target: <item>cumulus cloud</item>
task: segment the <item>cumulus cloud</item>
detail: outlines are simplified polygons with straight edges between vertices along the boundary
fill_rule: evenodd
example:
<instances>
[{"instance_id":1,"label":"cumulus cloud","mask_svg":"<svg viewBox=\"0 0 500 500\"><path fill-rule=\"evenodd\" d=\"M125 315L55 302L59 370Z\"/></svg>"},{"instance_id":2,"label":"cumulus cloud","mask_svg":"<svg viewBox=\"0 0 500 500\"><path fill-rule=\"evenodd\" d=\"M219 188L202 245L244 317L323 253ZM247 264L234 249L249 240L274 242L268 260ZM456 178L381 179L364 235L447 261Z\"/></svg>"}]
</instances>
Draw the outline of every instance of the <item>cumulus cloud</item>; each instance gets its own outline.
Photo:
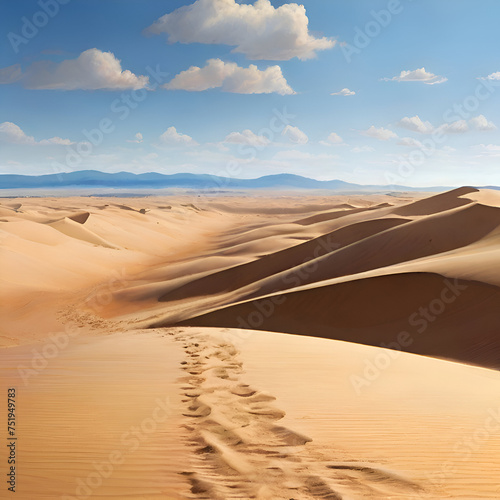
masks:
<instances>
[{"instance_id":1,"label":"cumulus cloud","mask_svg":"<svg viewBox=\"0 0 500 500\"><path fill-rule=\"evenodd\" d=\"M242 132L233 132L227 135L224 141L226 143L237 144L241 144L255 146L265 146L270 144L270 140L266 137L261 135L260 136L254 133L250 130L247 129Z\"/></svg>"},{"instance_id":2,"label":"cumulus cloud","mask_svg":"<svg viewBox=\"0 0 500 500\"><path fill-rule=\"evenodd\" d=\"M11 122L0 123L0 141L8 143L24 145L70 145L74 143L68 139L64 139L56 136L49 139L44 139L40 141L36 141L33 136L29 136L17 125Z\"/></svg>"},{"instance_id":3,"label":"cumulus cloud","mask_svg":"<svg viewBox=\"0 0 500 500\"><path fill-rule=\"evenodd\" d=\"M160 137L161 144L171 146L195 146L199 144L192 138L188 135L177 132L176 128L174 126L170 126Z\"/></svg>"},{"instance_id":4,"label":"cumulus cloud","mask_svg":"<svg viewBox=\"0 0 500 500\"><path fill-rule=\"evenodd\" d=\"M443 132L449 134L458 134L467 132L469 129L466 121L464 120L459 120L457 121L443 124L438 128Z\"/></svg>"},{"instance_id":5,"label":"cumulus cloud","mask_svg":"<svg viewBox=\"0 0 500 500\"><path fill-rule=\"evenodd\" d=\"M372 125L370 128L365 131L359 132L363 135L377 139L382 141L386 141L398 137L396 133L382 127L378 128Z\"/></svg>"},{"instance_id":6,"label":"cumulus cloud","mask_svg":"<svg viewBox=\"0 0 500 500\"><path fill-rule=\"evenodd\" d=\"M317 51L329 49L335 45L335 41L326 37L316 38L309 33L308 20L304 6L293 3L274 8L269 0L256 0L254 4L242 4L232 0L197 0L193 4L181 7L163 16L145 30L145 34L166 34L169 42L234 45L233 52L243 53L250 60L288 60L296 57L303 60L315 57Z\"/></svg>"},{"instance_id":7,"label":"cumulus cloud","mask_svg":"<svg viewBox=\"0 0 500 500\"><path fill-rule=\"evenodd\" d=\"M416 116L412 117L405 117L401 119L398 123L399 126L409 130L423 134L429 134L433 132L434 128L431 123L427 121L423 122L417 114Z\"/></svg>"},{"instance_id":8,"label":"cumulus cloud","mask_svg":"<svg viewBox=\"0 0 500 500\"><path fill-rule=\"evenodd\" d=\"M143 137L142 133L139 132L135 134L134 139L128 140L127 141L127 142L132 143L142 143L143 141Z\"/></svg>"},{"instance_id":9,"label":"cumulus cloud","mask_svg":"<svg viewBox=\"0 0 500 500\"><path fill-rule=\"evenodd\" d=\"M328 137L326 141L320 141L320 145L321 144L325 146L339 145L343 145L345 144L343 140L337 133L333 132L328 136Z\"/></svg>"},{"instance_id":10,"label":"cumulus cloud","mask_svg":"<svg viewBox=\"0 0 500 500\"><path fill-rule=\"evenodd\" d=\"M352 96L356 94L356 92L351 90L347 88L343 88L341 91L333 93L331 93L331 95L350 96Z\"/></svg>"},{"instance_id":11,"label":"cumulus cloud","mask_svg":"<svg viewBox=\"0 0 500 500\"><path fill-rule=\"evenodd\" d=\"M66 60L59 63L48 61L41 61L33 63L22 73L21 69L18 64L7 68L0 69L0 83L12 83L19 80L26 88L33 89L68 90L117 90L138 89L147 87L149 80L148 76L138 76L128 70L122 70L121 63L111 52L103 52L94 48L83 52L75 59Z\"/></svg>"},{"instance_id":12,"label":"cumulus cloud","mask_svg":"<svg viewBox=\"0 0 500 500\"><path fill-rule=\"evenodd\" d=\"M485 77L481 77L478 79L485 80L489 80L491 81L500 80L500 72L495 72Z\"/></svg>"},{"instance_id":13,"label":"cumulus cloud","mask_svg":"<svg viewBox=\"0 0 500 500\"><path fill-rule=\"evenodd\" d=\"M0 124L0 139L5 142L13 143L18 144L35 144L36 142L33 136L26 135L24 131L17 125L11 122L4 122Z\"/></svg>"},{"instance_id":14,"label":"cumulus cloud","mask_svg":"<svg viewBox=\"0 0 500 500\"><path fill-rule=\"evenodd\" d=\"M162 87L171 90L203 91L208 89L219 88L226 92L245 94L277 93L283 95L295 93L288 84L282 73L281 69L278 65L269 67L264 70L260 70L254 65L250 65L248 69L231 62L227 63L219 59L210 59L204 68L193 66L175 76L175 78Z\"/></svg>"},{"instance_id":15,"label":"cumulus cloud","mask_svg":"<svg viewBox=\"0 0 500 500\"><path fill-rule=\"evenodd\" d=\"M488 131L493 130L497 128L496 126L492 121L488 121L486 117L483 115L479 115L479 116L471 118L468 123L478 130L483 131Z\"/></svg>"},{"instance_id":16,"label":"cumulus cloud","mask_svg":"<svg viewBox=\"0 0 500 500\"><path fill-rule=\"evenodd\" d=\"M309 140L307 135L297 127L292 126L288 125L282 130L282 135L288 138L289 141L296 144L307 144Z\"/></svg>"},{"instance_id":17,"label":"cumulus cloud","mask_svg":"<svg viewBox=\"0 0 500 500\"><path fill-rule=\"evenodd\" d=\"M423 66L422 68L411 71L403 71L398 75L391 78L382 78L383 81L413 82L419 82L431 85L443 83L447 81L447 78L442 76L436 75L430 72L427 72Z\"/></svg>"}]
</instances>

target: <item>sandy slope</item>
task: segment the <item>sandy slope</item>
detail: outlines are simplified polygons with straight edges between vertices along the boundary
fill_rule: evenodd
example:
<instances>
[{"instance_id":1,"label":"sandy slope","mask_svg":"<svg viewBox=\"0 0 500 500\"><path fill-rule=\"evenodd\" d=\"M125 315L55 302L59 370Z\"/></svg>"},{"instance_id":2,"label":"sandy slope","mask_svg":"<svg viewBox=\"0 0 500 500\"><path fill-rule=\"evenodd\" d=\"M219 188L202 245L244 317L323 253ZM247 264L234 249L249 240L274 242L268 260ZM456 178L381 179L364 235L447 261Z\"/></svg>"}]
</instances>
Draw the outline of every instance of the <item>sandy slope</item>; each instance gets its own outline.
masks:
<instances>
[{"instance_id":1,"label":"sandy slope","mask_svg":"<svg viewBox=\"0 0 500 500\"><path fill-rule=\"evenodd\" d=\"M500 375L496 372L403 353L394 358L389 351L348 343L255 331L196 328L170 328L89 337L83 329L69 341L47 364L33 364L33 346L4 349L1 356L2 387L17 385L19 425L17 498L24 500L65 498L132 499L338 499L496 499L499 493L500 451ZM41 354L46 348L46 342L34 347Z\"/></svg>"},{"instance_id":2,"label":"sandy slope","mask_svg":"<svg viewBox=\"0 0 500 500\"><path fill-rule=\"evenodd\" d=\"M500 375L489 368L500 368L500 266L500 196L493 192L464 188L440 195L308 196L277 193L220 197L179 196L167 198L65 198L3 199L0 203L0 346L1 393L15 385L19 431L17 498L22 499L260 499L500 499ZM6 412L1 411L0 426L6 428ZM437 357L479 365L469 366Z\"/></svg>"}]
</instances>

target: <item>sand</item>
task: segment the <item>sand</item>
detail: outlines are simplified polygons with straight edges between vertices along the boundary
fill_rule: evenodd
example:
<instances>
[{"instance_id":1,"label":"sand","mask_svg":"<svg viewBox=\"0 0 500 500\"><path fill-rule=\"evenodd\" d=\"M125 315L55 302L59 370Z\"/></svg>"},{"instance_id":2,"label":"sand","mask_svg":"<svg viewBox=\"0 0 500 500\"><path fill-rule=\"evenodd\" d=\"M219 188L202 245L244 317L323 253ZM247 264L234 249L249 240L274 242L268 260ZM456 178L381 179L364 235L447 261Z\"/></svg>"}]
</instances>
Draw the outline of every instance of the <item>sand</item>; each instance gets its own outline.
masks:
<instances>
[{"instance_id":1,"label":"sand","mask_svg":"<svg viewBox=\"0 0 500 500\"><path fill-rule=\"evenodd\" d=\"M7 430L7 388L16 389L16 499L302 499L500 499L500 307L500 196L494 191L463 188L446 193L348 196L280 193L132 198L7 198L0 200L0 309L0 382L4 400L0 426ZM2 475L7 473L7 446L0 455Z\"/></svg>"}]
</instances>

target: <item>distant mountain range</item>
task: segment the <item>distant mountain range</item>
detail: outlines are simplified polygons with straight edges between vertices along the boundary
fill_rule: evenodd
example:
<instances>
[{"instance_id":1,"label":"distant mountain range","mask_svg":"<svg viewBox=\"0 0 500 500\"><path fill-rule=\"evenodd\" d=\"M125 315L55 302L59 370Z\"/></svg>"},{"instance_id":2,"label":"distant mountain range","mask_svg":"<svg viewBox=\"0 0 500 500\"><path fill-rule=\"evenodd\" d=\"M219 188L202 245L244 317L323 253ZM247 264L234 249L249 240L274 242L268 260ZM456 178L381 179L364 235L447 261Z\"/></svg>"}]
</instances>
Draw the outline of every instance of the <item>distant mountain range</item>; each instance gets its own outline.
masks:
<instances>
[{"instance_id":1,"label":"distant mountain range","mask_svg":"<svg viewBox=\"0 0 500 500\"><path fill-rule=\"evenodd\" d=\"M157 173L136 174L127 172L107 173L91 170L67 173L51 174L36 176L8 174L0 175L0 189L67 188L111 188L144 189L179 188L208 191L221 191L235 189L319 189L345 192L364 191L446 191L451 187L433 187L419 188L397 185L363 185L348 183L340 180L320 181L291 174L282 174L265 176L254 179L242 179L228 178L203 174L195 174L183 173L168 175ZM490 189L499 189L494 186Z\"/></svg>"}]
</instances>

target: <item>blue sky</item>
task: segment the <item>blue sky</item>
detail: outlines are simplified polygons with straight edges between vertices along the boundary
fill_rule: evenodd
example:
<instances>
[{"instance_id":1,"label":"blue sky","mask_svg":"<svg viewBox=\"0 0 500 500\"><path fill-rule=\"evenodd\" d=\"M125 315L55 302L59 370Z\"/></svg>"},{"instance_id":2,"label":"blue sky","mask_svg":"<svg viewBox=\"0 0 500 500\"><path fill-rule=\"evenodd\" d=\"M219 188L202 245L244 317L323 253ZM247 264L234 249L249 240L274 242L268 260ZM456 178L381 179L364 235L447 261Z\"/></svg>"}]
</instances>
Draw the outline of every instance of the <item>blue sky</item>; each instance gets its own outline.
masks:
<instances>
[{"instance_id":1,"label":"blue sky","mask_svg":"<svg viewBox=\"0 0 500 500\"><path fill-rule=\"evenodd\" d=\"M500 174L496 167L500 153L500 71L498 18L500 6L496 0L477 2L461 0L306 0L299 5L281 0L238 1L230 0L25 0L21 2L2 2L0 9L0 173L40 174L89 169L106 171L207 173L245 178L287 172L319 179L337 179L364 184L402 184L414 186L500 184Z\"/></svg>"}]
</instances>

